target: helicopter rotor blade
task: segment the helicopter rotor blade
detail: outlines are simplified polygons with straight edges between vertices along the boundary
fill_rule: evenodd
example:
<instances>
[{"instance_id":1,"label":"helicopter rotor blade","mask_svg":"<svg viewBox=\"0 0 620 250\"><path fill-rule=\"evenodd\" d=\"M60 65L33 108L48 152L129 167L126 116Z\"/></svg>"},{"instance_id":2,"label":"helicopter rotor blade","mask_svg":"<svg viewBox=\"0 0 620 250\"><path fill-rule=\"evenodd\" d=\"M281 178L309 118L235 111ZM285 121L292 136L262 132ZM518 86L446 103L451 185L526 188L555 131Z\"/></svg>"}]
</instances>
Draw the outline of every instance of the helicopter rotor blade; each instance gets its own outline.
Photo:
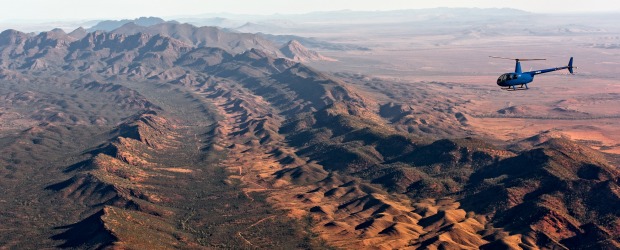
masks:
<instances>
[{"instance_id":1,"label":"helicopter rotor blade","mask_svg":"<svg viewBox=\"0 0 620 250\"><path fill-rule=\"evenodd\" d=\"M505 59L509 60L524 61L534 61L541 60L545 60L547 59L531 58L513 58L501 57L493 56L489 56L490 58Z\"/></svg>"},{"instance_id":2,"label":"helicopter rotor blade","mask_svg":"<svg viewBox=\"0 0 620 250\"><path fill-rule=\"evenodd\" d=\"M512 60L516 60L518 59L512 58L503 57L493 56L489 56L490 58L505 59Z\"/></svg>"}]
</instances>

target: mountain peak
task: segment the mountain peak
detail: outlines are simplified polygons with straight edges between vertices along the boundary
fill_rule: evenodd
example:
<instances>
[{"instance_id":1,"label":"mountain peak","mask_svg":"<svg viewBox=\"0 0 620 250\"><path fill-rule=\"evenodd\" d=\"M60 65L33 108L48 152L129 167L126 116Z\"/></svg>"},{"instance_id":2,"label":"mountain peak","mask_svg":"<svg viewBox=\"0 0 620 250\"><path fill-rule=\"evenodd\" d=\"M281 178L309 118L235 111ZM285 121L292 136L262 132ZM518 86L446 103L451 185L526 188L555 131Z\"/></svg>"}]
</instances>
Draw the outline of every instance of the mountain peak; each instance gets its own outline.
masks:
<instances>
[{"instance_id":1,"label":"mountain peak","mask_svg":"<svg viewBox=\"0 0 620 250\"><path fill-rule=\"evenodd\" d=\"M57 28L50 31L38 33L40 34L35 37L39 37L44 39L61 40L66 40L71 41L75 40L75 39L71 37L61 29Z\"/></svg>"},{"instance_id":2,"label":"mountain peak","mask_svg":"<svg viewBox=\"0 0 620 250\"><path fill-rule=\"evenodd\" d=\"M300 47L304 47L300 42L294 39L290 40L286 45L287 46Z\"/></svg>"},{"instance_id":3,"label":"mountain peak","mask_svg":"<svg viewBox=\"0 0 620 250\"><path fill-rule=\"evenodd\" d=\"M297 40L293 39L280 48L280 51L287 57L296 61L302 62L313 61L337 61L331 58L320 55L318 52L308 49L304 46Z\"/></svg>"},{"instance_id":4,"label":"mountain peak","mask_svg":"<svg viewBox=\"0 0 620 250\"><path fill-rule=\"evenodd\" d=\"M63 29L57 28L53 29L48 33L62 34L66 34L66 33Z\"/></svg>"},{"instance_id":5,"label":"mountain peak","mask_svg":"<svg viewBox=\"0 0 620 250\"><path fill-rule=\"evenodd\" d=\"M27 39L28 35L22 32L16 30L10 29L8 29L0 33L0 45L5 45L19 43L24 40Z\"/></svg>"},{"instance_id":6,"label":"mountain peak","mask_svg":"<svg viewBox=\"0 0 620 250\"><path fill-rule=\"evenodd\" d=\"M81 39L87 35L87 30L82 27L80 27L72 31L68 34L69 36L74 38L77 39Z\"/></svg>"}]
</instances>

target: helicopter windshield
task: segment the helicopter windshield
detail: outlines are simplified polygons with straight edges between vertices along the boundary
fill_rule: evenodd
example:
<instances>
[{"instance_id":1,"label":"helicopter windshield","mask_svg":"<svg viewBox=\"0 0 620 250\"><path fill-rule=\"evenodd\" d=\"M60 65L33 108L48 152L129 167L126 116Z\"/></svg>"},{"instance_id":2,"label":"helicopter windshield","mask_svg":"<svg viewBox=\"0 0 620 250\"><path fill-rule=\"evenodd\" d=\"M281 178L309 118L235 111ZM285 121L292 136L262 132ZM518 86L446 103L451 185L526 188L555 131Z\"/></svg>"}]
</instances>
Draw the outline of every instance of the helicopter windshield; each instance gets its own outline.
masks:
<instances>
[{"instance_id":1,"label":"helicopter windshield","mask_svg":"<svg viewBox=\"0 0 620 250\"><path fill-rule=\"evenodd\" d=\"M498 84L501 83L505 82L509 80L515 79L517 78L517 74L511 73L505 73L500 76L497 81Z\"/></svg>"}]
</instances>

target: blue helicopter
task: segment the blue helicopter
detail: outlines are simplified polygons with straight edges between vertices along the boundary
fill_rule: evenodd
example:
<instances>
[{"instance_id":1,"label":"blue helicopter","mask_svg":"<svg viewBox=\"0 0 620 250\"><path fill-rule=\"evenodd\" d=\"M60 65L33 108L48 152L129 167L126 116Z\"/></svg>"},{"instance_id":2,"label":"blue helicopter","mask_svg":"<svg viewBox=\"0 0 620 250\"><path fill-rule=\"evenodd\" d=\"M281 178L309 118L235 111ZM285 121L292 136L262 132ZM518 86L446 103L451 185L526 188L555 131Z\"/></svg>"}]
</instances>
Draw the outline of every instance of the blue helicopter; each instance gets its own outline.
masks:
<instances>
[{"instance_id":1,"label":"blue helicopter","mask_svg":"<svg viewBox=\"0 0 620 250\"><path fill-rule=\"evenodd\" d=\"M520 85L519 89L529 89L527 84L533 81L535 75L566 69L572 74L573 74L573 65L573 57L571 57L567 66L558 67L554 68L538 70L526 72L522 72L520 61L528 61L547 60L545 59L524 59L510 58L489 56L492 58L507 59L516 61L515 72L502 74L497 81L497 86L506 87L501 89L510 90L517 90L517 85Z\"/></svg>"}]
</instances>

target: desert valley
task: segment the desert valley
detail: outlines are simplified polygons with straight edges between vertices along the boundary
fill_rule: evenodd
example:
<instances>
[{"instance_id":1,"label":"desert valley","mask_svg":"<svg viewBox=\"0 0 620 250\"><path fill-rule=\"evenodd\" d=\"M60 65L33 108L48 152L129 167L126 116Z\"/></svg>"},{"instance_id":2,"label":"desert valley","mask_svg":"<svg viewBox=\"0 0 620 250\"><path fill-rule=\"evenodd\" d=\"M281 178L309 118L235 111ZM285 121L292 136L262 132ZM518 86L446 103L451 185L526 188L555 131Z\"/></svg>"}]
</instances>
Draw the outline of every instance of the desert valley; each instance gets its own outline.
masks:
<instances>
[{"instance_id":1,"label":"desert valley","mask_svg":"<svg viewBox=\"0 0 620 250\"><path fill-rule=\"evenodd\" d=\"M157 17L65 24L40 32L5 29L0 36L0 249L379 249L620 249L620 68L620 16L616 14L537 14L513 9L439 8L435 9L369 12L341 11L276 16L208 15L165 20ZM514 70L514 61L494 59L488 56L548 59L523 62L524 70L566 66L570 57L575 57L575 75L565 70L537 76L529 90L506 91L496 85L497 76Z\"/></svg>"}]
</instances>

